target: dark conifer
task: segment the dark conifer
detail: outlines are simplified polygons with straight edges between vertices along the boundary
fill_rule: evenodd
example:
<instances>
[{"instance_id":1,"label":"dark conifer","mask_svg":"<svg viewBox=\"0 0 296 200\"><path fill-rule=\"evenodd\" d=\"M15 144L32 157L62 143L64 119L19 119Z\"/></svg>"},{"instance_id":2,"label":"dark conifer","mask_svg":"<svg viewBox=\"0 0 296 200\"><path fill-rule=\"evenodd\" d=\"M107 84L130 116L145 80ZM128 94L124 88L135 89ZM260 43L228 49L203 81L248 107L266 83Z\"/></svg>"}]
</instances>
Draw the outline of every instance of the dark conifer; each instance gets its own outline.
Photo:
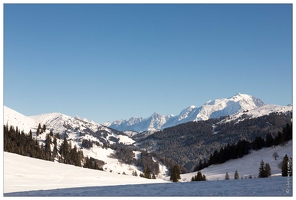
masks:
<instances>
[{"instance_id":1,"label":"dark conifer","mask_svg":"<svg viewBox=\"0 0 296 200\"><path fill-rule=\"evenodd\" d=\"M44 149L45 151L46 160L51 160L51 143L52 145L51 137L48 133L46 136Z\"/></svg>"},{"instance_id":2,"label":"dark conifer","mask_svg":"<svg viewBox=\"0 0 296 200\"><path fill-rule=\"evenodd\" d=\"M271 169L269 163L266 163L265 166L265 176L267 177L271 176Z\"/></svg>"},{"instance_id":3,"label":"dark conifer","mask_svg":"<svg viewBox=\"0 0 296 200\"><path fill-rule=\"evenodd\" d=\"M179 165L175 165L171 170L170 180L174 182L178 182L179 179L181 179L180 174L180 169Z\"/></svg>"},{"instance_id":4,"label":"dark conifer","mask_svg":"<svg viewBox=\"0 0 296 200\"><path fill-rule=\"evenodd\" d=\"M288 158L287 154L286 154L283 159L282 164L282 176L288 176Z\"/></svg>"},{"instance_id":5,"label":"dark conifer","mask_svg":"<svg viewBox=\"0 0 296 200\"><path fill-rule=\"evenodd\" d=\"M36 134L38 137L41 132L41 124L39 122L38 127L36 133Z\"/></svg>"},{"instance_id":6,"label":"dark conifer","mask_svg":"<svg viewBox=\"0 0 296 200\"><path fill-rule=\"evenodd\" d=\"M44 124L42 128L42 133L46 131L46 125Z\"/></svg>"},{"instance_id":7,"label":"dark conifer","mask_svg":"<svg viewBox=\"0 0 296 200\"><path fill-rule=\"evenodd\" d=\"M54 137L53 144L54 144L53 151L53 157L56 157L58 153L57 145L57 141L56 137Z\"/></svg>"},{"instance_id":8,"label":"dark conifer","mask_svg":"<svg viewBox=\"0 0 296 200\"><path fill-rule=\"evenodd\" d=\"M239 179L239 175L237 170L236 170L234 175L234 179Z\"/></svg>"},{"instance_id":9,"label":"dark conifer","mask_svg":"<svg viewBox=\"0 0 296 200\"><path fill-rule=\"evenodd\" d=\"M226 172L225 179L225 180L229 180L230 179L229 176L228 172Z\"/></svg>"},{"instance_id":10,"label":"dark conifer","mask_svg":"<svg viewBox=\"0 0 296 200\"><path fill-rule=\"evenodd\" d=\"M198 171L196 175L191 178L191 181L206 181L206 176L201 173L201 171Z\"/></svg>"},{"instance_id":11,"label":"dark conifer","mask_svg":"<svg viewBox=\"0 0 296 200\"><path fill-rule=\"evenodd\" d=\"M259 170L258 178L262 178L265 177L265 173L266 175L264 167L264 162L265 161L261 160Z\"/></svg>"},{"instance_id":12,"label":"dark conifer","mask_svg":"<svg viewBox=\"0 0 296 200\"><path fill-rule=\"evenodd\" d=\"M151 179L151 171L149 167L146 167L144 171L144 177L150 179Z\"/></svg>"}]
</instances>

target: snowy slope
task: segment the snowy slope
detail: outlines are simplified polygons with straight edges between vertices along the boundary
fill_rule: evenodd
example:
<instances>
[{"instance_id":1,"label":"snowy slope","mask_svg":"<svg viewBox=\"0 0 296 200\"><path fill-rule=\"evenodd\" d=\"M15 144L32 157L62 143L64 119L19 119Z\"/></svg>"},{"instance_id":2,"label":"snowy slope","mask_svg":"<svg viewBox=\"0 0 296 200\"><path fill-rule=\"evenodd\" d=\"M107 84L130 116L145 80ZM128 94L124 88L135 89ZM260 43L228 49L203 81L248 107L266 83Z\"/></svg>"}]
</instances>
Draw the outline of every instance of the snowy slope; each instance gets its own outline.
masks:
<instances>
[{"instance_id":1,"label":"snowy slope","mask_svg":"<svg viewBox=\"0 0 296 200\"><path fill-rule=\"evenodd\" d=\"M118 130L125 131L130 130L139 132L146 131L160 130L166 128L178 125L179 124L188 122L193 121L206 120L212 118L218 118L224 116L235 114L247 110L251 110L263 106L264 104L261 100L250 95L237 93L239 94L229 98L224 98L215 100L211 100L207 102L201 107L197 107L193 105L181 111L179 115L174 116L174 115L165 116L160 114L154 113L150 117L146 118L136 118L134 117L128 120L118 120L111 123L109 122L105 124L105 125Z\"/></svg>"},{"instance_id":2,"label":"snowy slope","mask_svg":"<svg viewBox=\"0 0 296 200\"><path fill-rule=\"evenodd\" d=\"M273 147L260 149L262 150L255 151L241 158L237 159L230 160L222 164L212 165L200 171L205 174L208 180L224 180L226 172L228 172L230 179L234 178L235 169L236 171L237 169L240 177L248 177L251 175L253 178L258 176L260 162L263 158L264 163L268 163L270 164L272 176L281 176L281 169L278 168L279 163L283 160L283 158L286 154L290 157L292 157L292 142L290 141L283 147L279 145L274 148ZM181 175L182 181L190 181L192 177L198 173L196 172ZM274 151L278 153L279 156L276 161L273 156Z\"/></svg>"},{"instance_id":3,"label":"snowy slope","mask_svg":"<svg viewBox=\"0 0 296 200\"><path fill-rule=\"evenodd\" d=\"M280 170L276 167L286 153L289 157L292 153L292 143L290 142L284 147L278 146L275 148L265 148L239 159L231 160L219 165L214 165L200 171L206 176L209 181L201 182L189 182L196 173L181 174L181 183L172 183L168 181L169 177L153 179L147 179L133 176L88 169L26 157L15 154L4 152L4 196L292 196L292 178L282 177L279 176ZM273 177L260 179L254 177L258 176L258 170L261 159L270 164ZM252 175L253 179L223 180L227 171L232 179L235 170L238 170L239 177ZM271 154L276 151L280 157L275 161ZM10 192L27 191L23 193L12 193Z\"/></svg>"},{"instance_id":4,"label":"snowy slope","mask_svg":"<svg viewBox=\"0 0 296 200\"><path fill-rule=\"evenodd\" d=\"M255 118L270 114L271 113L287 113L292 112L293 107L291 106L293 105L282 106L270 104L268 104L260 107L248 110L234 114L220 121L219 123L226 123L232 121L240 122L241 121L247 119Z\"/></svg>"},{"instance_id":5,"label":"snowy slope","mask_svg":"<svg viewBox=\"0 0 296 200\"><path fill-rule=\"evenodd\" d=\"M66 133L68 137L74 140L79 140L79 136L81 140L84 138L82 135L92 133L100 132L104 131L107 135L104 140L109 143L114 143L112 139L109 138L115 138L120 142L126 144L131 144L136 142L123 133L121 135L118 131L114 131L107 127L101 125L94 122L90 122L86 119L81 119L78 117L72 117L59 113L52 113L44 114L33 116L26 116L8 107L4 106L4 124L13 125L11 126L17 127L27 133L32 129L33 135L36 131L39 123L42 125L45 124L49 134L49 130L51 130L55 133L61 134ZM102 144L102 142L97 139L94 135L87 135L88 139L92 138L98 142Z\"/></svg>"},{"instance_id":6,"label":"snowy slope","mask_svg":"<svg viewBox=\"0 0 296 200\"><path fill-rule=\"evenodd\" d=\"M4 107L4 123L9 125L18 126L20 130L25 129L27 134L31 128L33 136L37 138L40 146L45 141L46 135L52 130L54 134L59 133L62 137L61 139L57 139L58 149L62 142L64 135L67 136L68 143L71 140L72 148L75 146L82 150L84 157L91 157L102 161L105 163L103 167L104 171L120 174L124 173L130 176L135 171L139 174L143 172L135 166L122 163L118 159L111 157L115 152L110 148L103 147L105 143L112 144L116 142L128 145L135 143L135 141L125 134L93 122L89 122L88 120L77 117L72 117L59 113L51 113L27 117L7 107ZM37 127L40 122L41 125L45 124L47 128L46 132L36 136ZM93 142L93 147L89 148L82 148L82 140L88 140ZM168 170L160 164L160 168L162 169L158 175L160 177L165 176ZM139 152L134 151L135 157L137 159Z\"/></svg>"},{"instance_id":7,"label":"snowy slope","mask_svg":"<svg viewBox=\"0 0 296 200\"><path fill-rule=\"evenodd\" d=\"M12 153L4 152L4 193L20 191L40 190L75 187L95 186L118 185L127 184L160 183L167 182L161 179L146 179L129 175L124 175L116 173L104 172L104 171L88 169L65 164L47 161L18 155Z\"/></svg>"},{"instance_id":8,"label":"snowy slope","mask_svg":"<svg viewBox=\"0 0 296 200\"><path fill-rule=\"evenodd\" d=\"M31 129L32 131L36 129L38 125L35 120L9 108L5 106L4 105L3 112L4 112L3 119L4 120L3 123L4 125L8 124L10 127L11 125L15 127L17 126L19 130L24 130L25 133L28 133Z\"/></svg>"}]
</instances>

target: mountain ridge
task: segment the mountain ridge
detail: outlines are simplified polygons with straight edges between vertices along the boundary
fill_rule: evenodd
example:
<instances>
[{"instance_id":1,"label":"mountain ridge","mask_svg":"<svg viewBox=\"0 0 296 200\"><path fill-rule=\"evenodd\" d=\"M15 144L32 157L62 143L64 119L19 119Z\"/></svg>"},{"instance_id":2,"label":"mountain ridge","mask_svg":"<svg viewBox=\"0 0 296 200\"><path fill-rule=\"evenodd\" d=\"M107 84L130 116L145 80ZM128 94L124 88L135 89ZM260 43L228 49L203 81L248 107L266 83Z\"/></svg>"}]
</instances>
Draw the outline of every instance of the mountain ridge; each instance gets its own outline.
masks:
<instances>
[{"instance_id":1,"label":"mountain ridge","mask_svg":"<svg viewBox=\"0 0 296 200\"><path fill-rule=\"evenodd\" d=\"M122 131L135 131L139 132L150 131L155 131L174 126L183 123L194 121L206 120L208 119L235 114L241 112L245 110L251 110L265 105L265 103L260 99L247 94L239 93L231 97L212 100L208 101L199 107L192 105L184 109L177 115L162 115L155 112L150 116L146 118L140 117L133 117L128 120L118 120L111 122L105 123L106 126Z\"/></svg>"}]
</instances>

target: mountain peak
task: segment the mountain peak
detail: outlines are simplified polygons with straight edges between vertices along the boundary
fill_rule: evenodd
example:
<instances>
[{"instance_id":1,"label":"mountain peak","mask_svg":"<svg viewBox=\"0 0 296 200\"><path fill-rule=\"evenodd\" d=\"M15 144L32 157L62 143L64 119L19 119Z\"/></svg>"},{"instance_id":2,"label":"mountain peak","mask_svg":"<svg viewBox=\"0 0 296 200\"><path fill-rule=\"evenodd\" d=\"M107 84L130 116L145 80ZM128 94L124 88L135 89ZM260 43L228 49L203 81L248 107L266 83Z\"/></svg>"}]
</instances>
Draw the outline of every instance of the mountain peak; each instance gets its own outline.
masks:
<instances>
[{"instance_id":1,"label":"mountain peak","mask_svg":"<svg viewBox=\"0 0 296 200\"><path fill-rule=\"evenodd\" d=\"M120 124L112 122L109 127L123 131L127 130L142 131L147 131L148 126L150 130L154 129L157 130L173 126L191 121L207 120L207 119L230 115L246 110L250 110L264 105L263 101L259 99L247 94L238 93L230 98L224 98L213 100L206 102L203 106L199 107L192 105L184 109L176 116L172 115L166 116L160 114L155 111L150 117L141 119L124 121Z\"/></svg>"},{"instance_id":2,"label":"mountain peak","mask_svg":"<svg viewBox=\"0 0 296 200\"><path fill-rule=\"evenodd\" d=\"M154 116L162 116L162 115L156 112L155 112L151 115Z\"/></svg>"},{"instance_id":3,"label":"mountain peak","mask_svg":"<svg viewBox=\"0 0 296 200\"><path fill-rule=\"evenodd\" d=\"M235 99L235 98L239 99L248 98L252 98L252 96L247 94L237 93L237 94L231 97L230 100L231 98Z\"/></svg>"}]
</instances>

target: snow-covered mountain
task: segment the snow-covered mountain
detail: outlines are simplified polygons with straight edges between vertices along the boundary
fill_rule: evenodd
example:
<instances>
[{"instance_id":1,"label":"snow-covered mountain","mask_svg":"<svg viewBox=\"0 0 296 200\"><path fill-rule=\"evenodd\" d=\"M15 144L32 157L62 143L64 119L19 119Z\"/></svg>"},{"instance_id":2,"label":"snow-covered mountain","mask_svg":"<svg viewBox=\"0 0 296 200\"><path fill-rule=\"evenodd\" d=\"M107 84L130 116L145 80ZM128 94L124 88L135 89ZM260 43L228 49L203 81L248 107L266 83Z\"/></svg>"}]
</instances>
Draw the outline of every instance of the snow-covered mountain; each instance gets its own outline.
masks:
<instances>
[{"instance_id":1,"label":"snow-covered mountain","mask_svg":"<svg viewBox=\"0 0 296 200\"><path fill-rule=\"evenodd\" d=\"M19 128L19 130L24 130L24 132L28 133L31 129L32 131L35 130L37 128L38 124L35 120L20 113L12 109L5 106L4 107L3 109L4 115L3 114L4 125L8 124L9 126L12 125Z\"/></svg>"},{"instance_id":2,"label":"snow-covered mountain","mask_svg":"<svg viewBox=\"0 0 296 200\"><path fill-rule=\"evenodd\" d=\"M267 104L260 107L250 110L244 110L243 112L239 112L237 113L226 117L217 124L226 123L231 121L235 121L237 123L246 119L256 118L259 117L270 114L271 113L288 113L292 111L292 105L282 106L270 104Z\"/></svg>"},{"instance_id":3,"label":"snow-covered mountain","mask_svg":"<svg viewBox=\"0 0 296 200\"><path fill-rule=\"evenodd\" d=\"M90 122L86 119L81 119L78 117L72 117L59 113L48 113L50 114L45 114L33 116L29 117L42 124L45 124L47 128L53 130L54 133L63 133L67 134L67 136L77 140L80 136L81 138L93 136L93 140L95 140L102 145L105 143L113 144L115 140L120 143L129 144L135 143L132 139L126 135L120 132L99 124L92 121ZM101 137L96 137L99 135Z\"/></svg>"},{"instance_id":4,"label":"snow-covered mountain","mask_svg":"<svg viewBox=\"0 0 296 200\"><path fill-rule=\"evenodd\" d=\"M105 163L103 167L105 171L111 171L114 173L122 173L131 174L134 170L139 174L142 172L136 166L124 164L117 159L111 157L115 152L113 149L106 147L115 143L120 143L129 145L135 142L128 136L121 132L93 122L89 122L88 120L77 117L72 117L59 113L52 113L33 116L26 116L14 110L4 106L4 124L10 126L18 127L19 130L24 130L25 134L31 130L34 138L38 139L40 146L45 140L46 136L51 130L54 134L58 133L62 136L57 142L59 147L61 144L65 136L69 142L71 140L72 148L75 146L82 150L84 156L93 158L104 162ZM40 122L41 126L46 125L47 130L43 133L37 136L36 131ZM89 141L93 144L91 148L87 148L83 147L82 142L85 140ZM140 152L135 151L135 157L137 157Z\"/></svg>"},{"instance_id":5,"label":"snow-covered mountain","mask_svg":"<svg viewBox=\"0 0 296 200\"><path fill-rule=\"evenodd\" d=\"M106 123L105 125L120 131L124 131L131 130L139 132L146 131L151 131L160 130L165 128L192 121L206 120L212 118L218 118L222 116L226 116L231 115L248 110L258 108L264 105L263 101L250 95L237 93L239 94L229 98L224 98L215 100L211 100L207 102L201 107L197 107L193 105L181 111L179 115L174 116L174 115L165 116L157 113L153 113L151 117L145 118L136 118L134 117L128 120L121 120L115 121L111 123Z\"/></svg>"}]
</instances>

